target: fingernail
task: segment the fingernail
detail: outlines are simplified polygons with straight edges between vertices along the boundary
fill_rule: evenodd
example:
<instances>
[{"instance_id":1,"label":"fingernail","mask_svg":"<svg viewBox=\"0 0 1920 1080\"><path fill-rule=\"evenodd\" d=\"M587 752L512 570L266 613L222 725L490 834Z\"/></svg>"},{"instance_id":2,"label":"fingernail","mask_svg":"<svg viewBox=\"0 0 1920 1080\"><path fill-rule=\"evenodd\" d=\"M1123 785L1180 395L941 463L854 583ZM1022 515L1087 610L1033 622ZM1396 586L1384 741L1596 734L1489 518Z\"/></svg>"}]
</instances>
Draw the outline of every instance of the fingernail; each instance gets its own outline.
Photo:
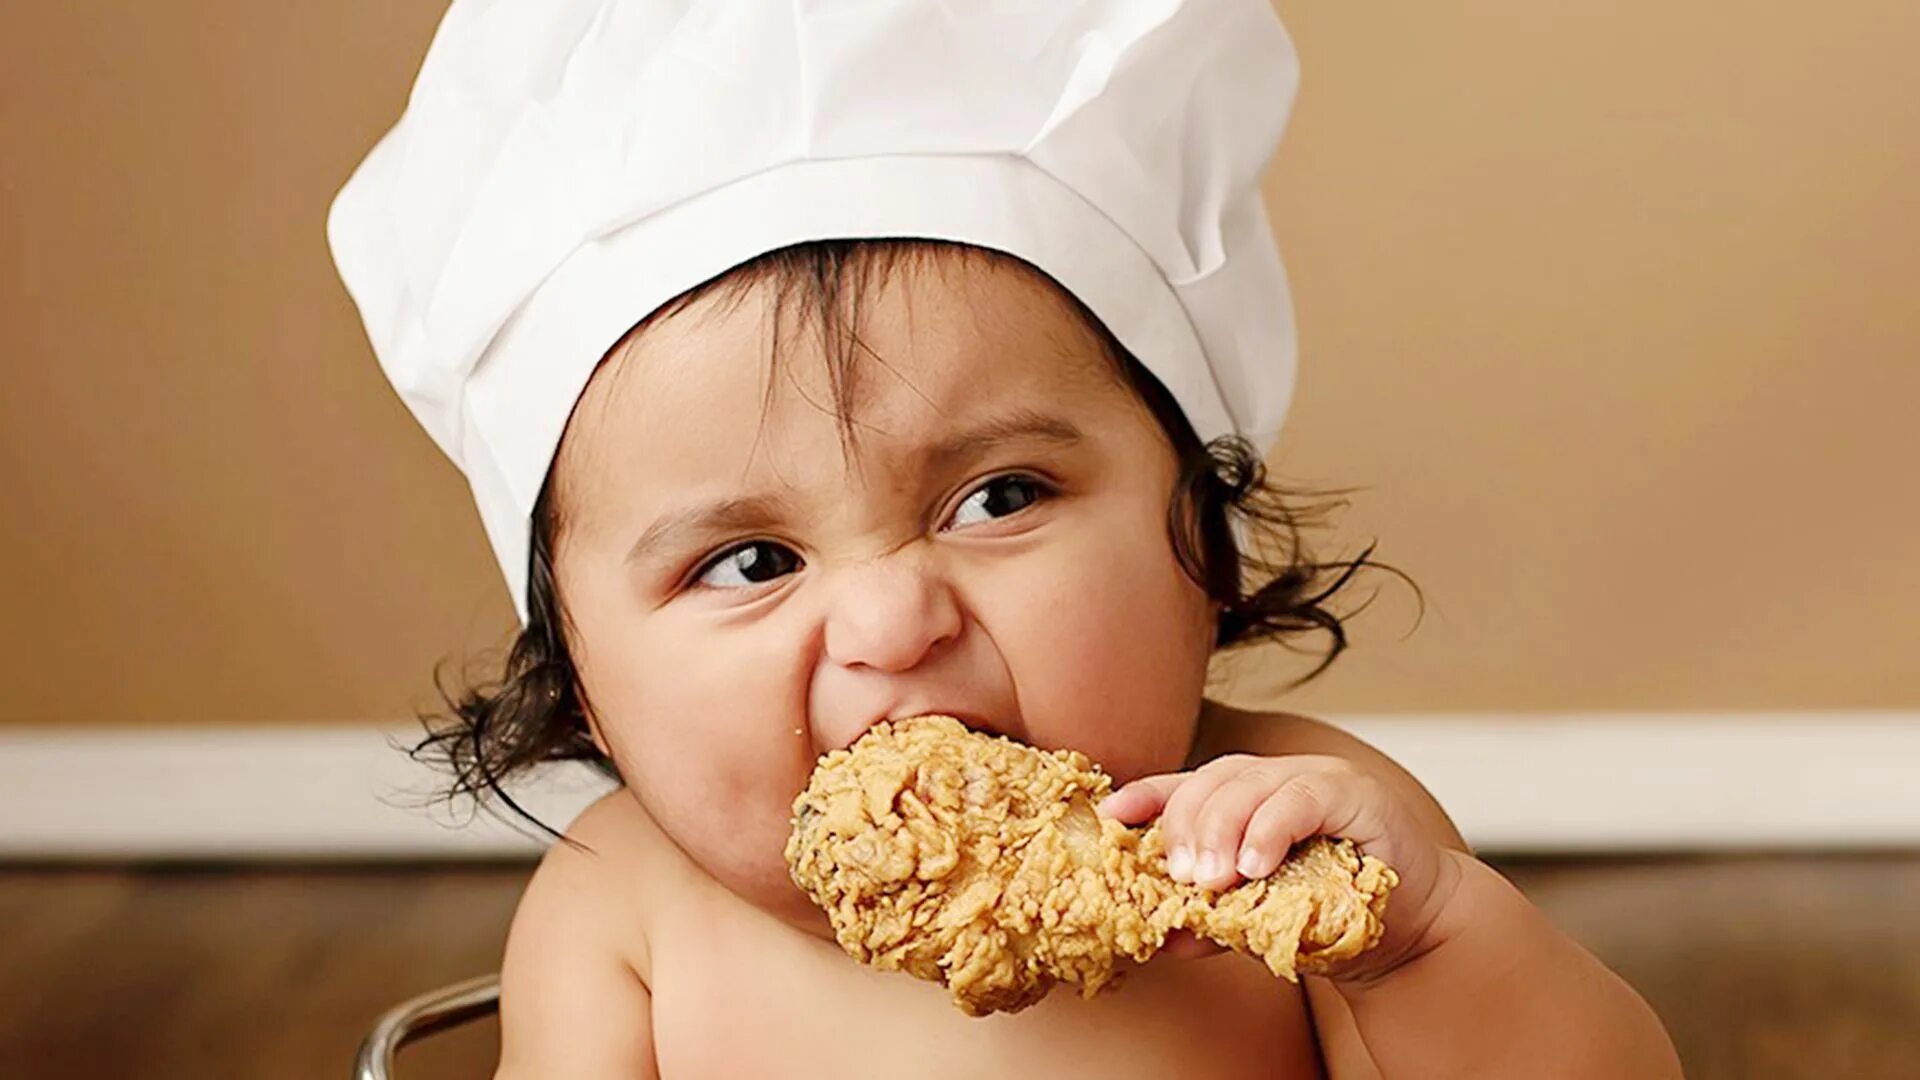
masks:
<instances>
[{"instance_id":1,"label":"fingernail","mask_svg":"<svg viewBox=\"0 0 1920 1080\"><path fill-rule=\"evenodd\" d=\"M1191 849L1183 845L1174 848L1168 860L1168 874L1177 881L1188 881L1193 864L1193 855Z\"/></svg>"},{"instance_id":2,"label":"fingernail","mask_svg":"<svg viewBox=\"0 0 1920 1080\"><path fill-rule=\"evenodd\" d=\"M1195 868L1194 879L1198 882L1210 882L1221 876L1226 867L1225 860L1221 855L1209 849L1201 855Z\"/></svg>"},{"instance_id":3,"label":"fingernail","mask_svg":"<svg viewBox=\"0 0 1920 1080\"><path fill-rule=\"evenodd\" d=\"M1241 851L1236 866L1237 871L1244 877L1252 879L1264 876L1262 872L1262 861L1258 853L1249 847Z\"/></svg>"},{"instance_id":4,"label":"fingernail","mask_svg":"<svg viewBox=\"0 0 1920 1080\"><path fill-rule=\"evenodd\" d=\"M1110 817L1114 816L1110 808L1117 796L1112 793L1099 802L1095 808L1097 815Z\"/></svg>"}]
</instances>

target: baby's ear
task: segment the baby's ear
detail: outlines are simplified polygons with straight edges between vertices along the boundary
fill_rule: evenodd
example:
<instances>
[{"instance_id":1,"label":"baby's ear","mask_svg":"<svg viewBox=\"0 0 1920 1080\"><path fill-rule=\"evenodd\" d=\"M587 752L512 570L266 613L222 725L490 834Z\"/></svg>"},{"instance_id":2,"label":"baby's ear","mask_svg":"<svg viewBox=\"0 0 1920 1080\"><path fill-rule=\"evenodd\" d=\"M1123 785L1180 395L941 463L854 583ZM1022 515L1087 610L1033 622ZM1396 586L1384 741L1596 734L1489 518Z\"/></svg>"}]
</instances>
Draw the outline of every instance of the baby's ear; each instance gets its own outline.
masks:
<instances>
[{"instance_id":1,"label":"baby's ear","mask_svg":"<svg viewBox=\"0 0 1920 1080\"><path fill-rule=\"evenodd\" d=\"M1221 619L1227 607L1227 602L1216 598L1209 598L1206 607L1208 615L1206 622L1206 633L1211 637L1217 638L1221 623Z\"/></svg>"}]
</instances>

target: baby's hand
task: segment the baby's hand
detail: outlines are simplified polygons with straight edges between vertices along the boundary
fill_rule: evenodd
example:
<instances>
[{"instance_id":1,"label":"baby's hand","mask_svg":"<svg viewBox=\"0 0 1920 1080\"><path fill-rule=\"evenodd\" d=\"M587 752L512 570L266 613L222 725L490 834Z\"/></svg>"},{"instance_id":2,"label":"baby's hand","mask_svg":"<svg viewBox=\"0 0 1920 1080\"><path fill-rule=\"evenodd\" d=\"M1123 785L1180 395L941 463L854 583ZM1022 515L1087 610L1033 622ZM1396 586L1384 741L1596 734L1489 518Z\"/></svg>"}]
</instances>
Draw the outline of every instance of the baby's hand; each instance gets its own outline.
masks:
<instances>
[{"instance_id":1,"label":"baby's hand","mask_svg":"<svg viewBox=\"0 0 1920 1080\"><path fill-rule=\"evenodd\" d=\"M1383 859L1400 877L1389 901L1381 944L1331 974L1335 981L1375 980L1433 947L1429 936L1461 877L1460 854L1444 848L1425 830L1389 784L1348 759L1320 755L1254 756L1229 754L1189 772L1144 777L1123 786L1099 804L1098 812L1133 826L1158 816L1172 878L1217 890L1273 873L1294 843L1322 834L1352 840L1363 852Z\"/></svg>"}]
</instances>

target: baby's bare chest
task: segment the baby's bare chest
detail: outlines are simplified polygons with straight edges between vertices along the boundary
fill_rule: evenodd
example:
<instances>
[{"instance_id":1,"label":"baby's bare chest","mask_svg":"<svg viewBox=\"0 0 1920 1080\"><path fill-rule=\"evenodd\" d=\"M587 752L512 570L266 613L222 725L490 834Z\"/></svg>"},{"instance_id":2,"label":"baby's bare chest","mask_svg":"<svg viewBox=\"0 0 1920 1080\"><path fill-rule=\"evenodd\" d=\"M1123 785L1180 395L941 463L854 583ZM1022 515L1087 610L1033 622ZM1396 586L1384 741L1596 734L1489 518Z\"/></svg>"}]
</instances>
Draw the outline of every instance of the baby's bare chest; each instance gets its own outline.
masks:
<instances>
[{"instance_id":1,"label":"baby's bare chest","mask_svg":"<svg viewBox=\"0 0 1920 1080\"><path fill-rule=\"evenodd\" d=\"M1088 1001L1065 989L1019 1014L970 1019L953 1006L942 988L907 976L867 970L827 943L770 921L710 910L697 926L656 926L651 945L652 1022L657 1063L665 1079L719 1075L857 1078L1017 1076L1188 1077L1196 1080L1322 1076L1311 1027L1300 989L1275 979L1256 963L1231 954L1199 960L1164 959L1129 973L1121 986Z\"/></svg>"}]
</instances>

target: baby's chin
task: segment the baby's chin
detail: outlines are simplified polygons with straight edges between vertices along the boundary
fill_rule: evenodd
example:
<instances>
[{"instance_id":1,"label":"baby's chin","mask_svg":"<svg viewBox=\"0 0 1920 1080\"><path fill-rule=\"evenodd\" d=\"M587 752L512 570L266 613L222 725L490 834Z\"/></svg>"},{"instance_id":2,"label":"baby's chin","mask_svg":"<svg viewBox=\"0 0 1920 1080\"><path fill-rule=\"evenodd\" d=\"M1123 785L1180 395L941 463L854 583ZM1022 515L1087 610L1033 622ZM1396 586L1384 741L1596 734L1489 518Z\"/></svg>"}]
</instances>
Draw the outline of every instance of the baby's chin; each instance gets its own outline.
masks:
<instances>
[{"instance_id":1,"label":"baby's chin","mask_svg":"<svg viewBox=\"0 0 1920 1080\"><path fill-rule=\"evenodd\" d=\"M758 858L740 865L706 866L708 874L740 900L792 927L827 941L834 941L832 928L824 912L793 882L783 854L776 852L770 862Z\"/></svg>"}]
</instances>

